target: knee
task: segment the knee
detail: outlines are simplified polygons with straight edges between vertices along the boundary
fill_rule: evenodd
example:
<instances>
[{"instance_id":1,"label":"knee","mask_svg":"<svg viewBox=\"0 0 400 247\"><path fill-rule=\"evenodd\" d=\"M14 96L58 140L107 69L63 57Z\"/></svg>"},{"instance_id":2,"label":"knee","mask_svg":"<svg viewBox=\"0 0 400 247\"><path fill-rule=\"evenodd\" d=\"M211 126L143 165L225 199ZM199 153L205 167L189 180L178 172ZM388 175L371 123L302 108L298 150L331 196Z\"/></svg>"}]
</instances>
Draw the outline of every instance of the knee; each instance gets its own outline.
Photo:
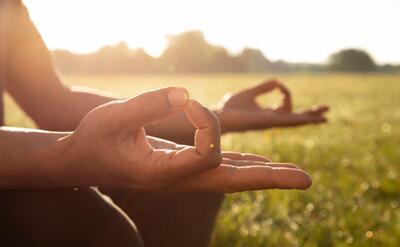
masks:
<instances>
[{"instance_id":1,"label":"knee","mask_svg":"<svg viewBox=\"0 0 400 247\"><path fill-rule=\"evenodd\" d=\"M8 223L3 222L0 224L8 224L19 231L15 234L19 234L33 243L39 243L40 246L142 246L140 236L131 220L116 206L104 199L102 195L95 190L90 188L76 190L72 189L47 189L15 190L2 193L2 200L0 200L0 204L3 214L7 214L9 219Z\"/></svg>"}]
</instances>

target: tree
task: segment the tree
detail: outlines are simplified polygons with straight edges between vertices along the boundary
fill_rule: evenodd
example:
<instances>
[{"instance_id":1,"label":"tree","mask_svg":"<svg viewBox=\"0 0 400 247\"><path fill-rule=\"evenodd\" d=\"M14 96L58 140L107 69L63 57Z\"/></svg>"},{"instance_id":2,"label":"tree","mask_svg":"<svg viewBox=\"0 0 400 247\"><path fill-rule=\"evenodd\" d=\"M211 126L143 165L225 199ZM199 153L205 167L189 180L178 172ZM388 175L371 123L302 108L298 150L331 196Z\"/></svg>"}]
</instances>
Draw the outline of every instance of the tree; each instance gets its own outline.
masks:
<instances>
[{"instance_id":1,"label":"tree","mask_svg":"<svg viewBox=\"0 0 400 247\"><path fill-rule=\"evenodd\" d=\"M376 69L376 65L372 57L365 51L358 49L344 49L333 54L329 57L328 62L330 69L337 71L359 71L361 72L372 71Z\"/></svg>"},{"instance_id":2,"label":"tree","mask_svg":"<svg viewBox=\"0 0 400 247\"><path fill-rule=\"evenodd\" d=\"M167 36L168 44L167 48L164 51L160 59L160 61L163 67L171 71L180 72L206 72L209 66L212 61L213 55L213 50L212 46L206 41L203 35L200 31L190 31L174 36L171 35Z\"/></svg>"},{"instance_id":3,"label":"tree","mask_svg":"<svg viewBox=\"0 0 400 247\"><path fill-rule=\"evenodd\" d=\"M242 72L264 72L270 69L271 65L271 63L264 55L260 50L251 48L245 48L241 53L240 55L236 57L236 70Z\"/></svg>"}]
</instances>

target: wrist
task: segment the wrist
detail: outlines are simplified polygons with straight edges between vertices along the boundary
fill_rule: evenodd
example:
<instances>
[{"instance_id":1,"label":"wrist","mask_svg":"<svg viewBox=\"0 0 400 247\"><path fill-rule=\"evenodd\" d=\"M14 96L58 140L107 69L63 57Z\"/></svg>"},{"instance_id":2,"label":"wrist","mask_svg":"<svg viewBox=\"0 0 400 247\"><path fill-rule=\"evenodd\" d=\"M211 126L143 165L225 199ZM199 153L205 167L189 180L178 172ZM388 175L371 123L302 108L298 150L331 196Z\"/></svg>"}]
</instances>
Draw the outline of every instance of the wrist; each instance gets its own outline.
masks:
<instances>
[{"instance_id":1,"label":"wrist","mask_svg":"<svg viewBox=\"0 0 400 247\"><path fill-rule=\"evenodd\" d=\"M60 187L73 186L75 181L72 181L71 176L72 166L74 158L70 152L71 141L70 132L60 132L49 136L39 144L33 148L29 157L30 161L33 165L33 169L32 174L39 179L39 186L53 186Z\"/></svg>"},{"instance_id":2,"label":"wrist","mask_svg":"<svg viewBox=\"0 0 400 247\"><path fill-rule=\"evenodd\" d=\"M71 133L67 132L53 132L38 130L9 127L0 127L0 148L1 152L0 159L0 188L21 188L65 186L67 183L65 176L68 167L67 165L70 158L68 155L68 142L62 140Z\"/></svg>"}]
</instances>

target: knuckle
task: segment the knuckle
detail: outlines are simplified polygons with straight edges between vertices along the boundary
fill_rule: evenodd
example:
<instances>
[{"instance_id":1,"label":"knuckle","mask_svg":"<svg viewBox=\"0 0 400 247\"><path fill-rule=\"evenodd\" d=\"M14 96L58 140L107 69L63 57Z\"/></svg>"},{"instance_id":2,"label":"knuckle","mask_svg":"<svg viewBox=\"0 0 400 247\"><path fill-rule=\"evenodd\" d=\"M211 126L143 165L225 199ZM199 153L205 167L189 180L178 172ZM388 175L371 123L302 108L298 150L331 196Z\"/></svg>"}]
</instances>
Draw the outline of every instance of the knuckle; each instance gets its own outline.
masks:
<instances>
[{"instance_id":1,"label":"knuckle","mask_svg":"<svg viewBox=\"0 0 400 247\"><path fill-rule=\"evenodd\" d=\"M218 121L218 119L216 115L208 108L204 106L201 106L202 110L207 117L211 123L216 123L214 122Z\"/></svg>"},{"instance_id":2,"label":"knuckle","mask_svg":"<svg viewBox=\"0 0 400 247\"><path fill-rule=\"evenodd\" d=\"M209 119L210 129L214 132L215 132L219 133L220 131L220 122L216 115L210 111L209 112Z\"/></svg>"}]
</instances>

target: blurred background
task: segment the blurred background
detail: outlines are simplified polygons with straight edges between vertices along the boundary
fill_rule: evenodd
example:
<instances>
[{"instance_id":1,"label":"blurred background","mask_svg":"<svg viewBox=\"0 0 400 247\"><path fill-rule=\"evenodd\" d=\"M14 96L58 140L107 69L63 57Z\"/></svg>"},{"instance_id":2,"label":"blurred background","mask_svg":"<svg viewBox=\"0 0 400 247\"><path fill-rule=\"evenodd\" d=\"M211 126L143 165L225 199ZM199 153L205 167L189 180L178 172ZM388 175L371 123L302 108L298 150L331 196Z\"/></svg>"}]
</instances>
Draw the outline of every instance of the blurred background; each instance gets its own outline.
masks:
<instances>
[{"instance_id":1,"label":"blurred background","mask_svg":"<svg viewBox=\"0 0 400 247\"><path fill-rule=\"evenodd\" d=\"M279 1L181 1L177 0L165 1L136 1L122 0L112 1L102 0L74 1L52 0L32 1L26 1L33 19L50 48L55 49L54 54L55 60L62 72L81 73L100 73L175 72L180 73L197 72L286 72L340 70L377 71L399 71L400 35L397 34L400 26L400 18L397 13L400 8L400 3L394 0L374 1L325 1L311 0L294 2L289 0Z\"/></svg>"},{"instance_id":2,"label":"blurred background","mask_svg":"<svg viewBox=\"0 0 400 247\"><path fill-rule=\"evenodd\" d=\"M211 108L215 107L225 93L239 90L264 79L277 78L286 83L292 92L294 104L297 109L317 104L330 105L329 124L227 134L222 139L224 149L262 154L278 161L286 161L302 165L313 176L314 184L307 192L289 191L264 191L229 195L225 201L216 226L211 246L400 246L400 240L400 25L400 2L396 0L278 1L209 1L188 1L70 0L25 0L32 19L52 52L54 61L66 84L88 86L129 96L146 90L169 85L185 86L192 96ZM20 111L8 96L6 104L7 125L33 127L32 121ZM262 96L259 100L262 105L276 104L280 97Z\"/></svg>"}]
</instances>

